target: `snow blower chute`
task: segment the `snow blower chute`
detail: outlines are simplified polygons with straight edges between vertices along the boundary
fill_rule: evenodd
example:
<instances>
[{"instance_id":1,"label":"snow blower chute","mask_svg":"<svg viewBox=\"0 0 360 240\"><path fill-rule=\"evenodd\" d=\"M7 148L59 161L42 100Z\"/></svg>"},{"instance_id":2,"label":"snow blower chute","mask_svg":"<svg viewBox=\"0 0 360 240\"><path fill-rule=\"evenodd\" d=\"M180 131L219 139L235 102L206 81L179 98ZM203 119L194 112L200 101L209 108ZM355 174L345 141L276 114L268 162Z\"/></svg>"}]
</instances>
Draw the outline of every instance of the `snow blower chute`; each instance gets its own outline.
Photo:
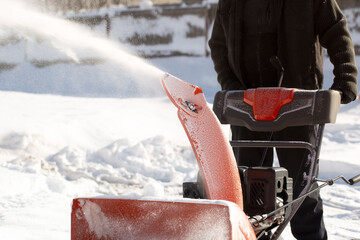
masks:
<instances>
[{"instance_id":1,"label":"snow blower chute","mask_svg":"<svg viewBox=\"0 0 360 240\"><path fill-rule=\"evenodd\" d=\"M277 239L309 191L311 184L316 180L313 176L317 166L324 124L334 122L340 106L340 96L338 92L329 90L312 91L282 88L252 89L245 91L222 91L216 94L213 112L208 106L201 89L166 73L161 81L164 89L170 99L178 109L178 116L184 128L195 154L199 168L199 177L197 182L183 184L183 199L135 199L113 198L78 198L73 200L71 219L71 239L224 239L255 239L271 229L278 227L272 239ZM288 177L287 170L283 168L243 167L238 168L232 151L232 147L265 147L304 148L310 152L310 171L306 173L306 184L298 199L292 200L292 179ZM220 123L244 126L255 131L277 131L289 126L308 125L319 125L318 138L315 145L303 142L239 141L229 143L222 130ZM360 180L360 175L346 182L353 184ZM320 186L330 185L336 178Z\"/></svg>"}]
</instances>

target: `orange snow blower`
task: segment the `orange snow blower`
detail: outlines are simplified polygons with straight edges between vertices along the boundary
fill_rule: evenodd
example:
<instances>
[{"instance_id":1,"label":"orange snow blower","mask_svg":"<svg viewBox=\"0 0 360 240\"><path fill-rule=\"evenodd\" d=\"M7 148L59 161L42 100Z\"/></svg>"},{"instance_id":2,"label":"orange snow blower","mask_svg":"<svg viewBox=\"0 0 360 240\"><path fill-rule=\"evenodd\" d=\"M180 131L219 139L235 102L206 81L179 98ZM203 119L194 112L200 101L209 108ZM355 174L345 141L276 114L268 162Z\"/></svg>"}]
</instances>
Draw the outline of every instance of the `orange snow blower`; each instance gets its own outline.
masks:
<instances>
[{"instance_id":1,"label":"orange snow blower","mask_svg":"<svg viewBox=\"0 0 360 240\"><path fill-rule=\"evenodd\" d=\"M167 74L161 81L164 89L170 99L178 109L178 116L185 130L195 154L208 200L172 199L168 200L132 199L81 198L73 200L71 221L71 239L194 239L257 239L247 216L243 211L243 200L241 183L238 171L231 147L222 131L220 123L212 111L208 106L201 88L193 85Z\"/></svg>"},{"instance_id":2,"label":"orange snow blower","mask_svg":"<svg viewBox=\"0 0 360 240\"><path fill-rule=\"evenodd\" d=\"M161 81L164 89L170 99L178 109L178 116L193 149L199 168L199 177L197 182L183 184L183 199L153 199L95 198L78 198L73 200L71 219L71 239L219 239L255 239L273 228L278 227L271 239L277 239L300 205L304 197L308 195L316 172L324 124L334 123L340 106L340 95L337 91L325 90L314 91L280 88L252 89L244 91L222 91L217 93L212 111L208 106L201 88L166 74ZM231 147L260 147L301 148L309 150L310 162L309 172L305 173L306 184L298 199L292 200L292 179L288 177L287 170L283 168L267 168L261 167L249 168L237 166ZM289 126L310 125L319 125L316 144L296 141L238 141L229 143L222 130L220 123L244 126L254 131L277 131ZM351 185L360 181L360 175L348 181ZM318 188L331 184L339 178L328 181Z\"/></svg>"}]
</instances>

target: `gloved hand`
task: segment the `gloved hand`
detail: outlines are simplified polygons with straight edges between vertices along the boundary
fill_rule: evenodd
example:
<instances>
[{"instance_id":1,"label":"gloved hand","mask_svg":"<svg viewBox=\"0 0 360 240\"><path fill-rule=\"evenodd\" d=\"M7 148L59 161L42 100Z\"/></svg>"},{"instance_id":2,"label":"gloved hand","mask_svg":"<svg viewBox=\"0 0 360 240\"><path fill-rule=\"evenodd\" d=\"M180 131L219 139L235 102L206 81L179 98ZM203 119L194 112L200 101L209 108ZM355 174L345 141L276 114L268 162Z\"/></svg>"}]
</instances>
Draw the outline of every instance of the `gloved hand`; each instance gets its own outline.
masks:
<instances>
[{"instance_id":1,"label":"gloved hand","mask_svg":"<svg viewBox=\"0 0 360 240\"><path fill-rule=\"evenodd\" d=\"M341 93L341 104L345 104L350 103L350 102L355 100L356 99L356 95L351 91L347 90L343 90Z\"/></svg>"},{"instance_id":2,"label":"gloved hand","mask_svg":"<svg viewBox=\"0 0 360 240\"><path fill-rule=\"evenodd\" d=\"M356 93L355 95L352 91L348 90L346 90L332 89L335 90L339 91L339 92L341 96L341 104L347 104L355 100L356 98Z\"/></svg>"}]
</instances>

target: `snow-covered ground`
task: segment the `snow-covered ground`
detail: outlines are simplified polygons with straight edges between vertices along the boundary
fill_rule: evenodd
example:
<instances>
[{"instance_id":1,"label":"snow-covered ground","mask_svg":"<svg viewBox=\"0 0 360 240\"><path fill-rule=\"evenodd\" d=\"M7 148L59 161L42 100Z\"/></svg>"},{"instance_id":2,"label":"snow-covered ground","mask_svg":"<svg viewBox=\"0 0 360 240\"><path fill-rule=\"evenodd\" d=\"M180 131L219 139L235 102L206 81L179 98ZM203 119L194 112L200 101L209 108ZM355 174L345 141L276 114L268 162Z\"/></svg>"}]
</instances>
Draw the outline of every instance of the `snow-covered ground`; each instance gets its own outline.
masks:
<instances>
[{"instance_id":1,"label":"snow-covered ground","mask_svg":"<svg viewBox=\"0 0 360 240\"><path fill-rule=\"evenodd\" d=\"M70 45L78 38L89 37L88 32L79 29L74 39L60 39L52 38L51 43L60 49L59 55L68 54L75 58L82 54L107 56L104 62L93 65L69 64L61 63L40 69L27 62L21 62L12 70L0 72L0 83L8 83L0 88L0 239L70 239L71 200L76 197L105 195L133 197L148 196L155 197L168 196L181 198L181 185L183 181L195 180L197 172L196 161L176 114L176 109L162 91L158 76L167 72L202 87L210 104L215 92L219 89L210 59L205 57L177 57L151 60L151 65L128 54L116 43L101 39L108 48L107 52L87 46L88 52L84 53L78 44L75 49ZM360 152L360 102L356 101L341 108L336 124L326 126L320 158L320 178L330 178L341 174L348 178L360 173L360 163L358 159ZM338 181L335 185L321 190L325 208L325 221L330 239L360 239L360 186L348 186ZM325 66L327 80L325 88L331 85L331 65L327 59ZM47 24L63 24L69 32L74 24L57 22L51 16ZM4 58L11 58L16 49L1 48ZM292 239L290 230L286 229L282 239ZM20 30L23 22L14 22ZM0 19L5 13L0 10ZM107 57L112 52L116 57ZM12 92L7 88L12 83ZM38 13L37 17L45 17ZM225 125L224 131L229 131ZM57 45L58 41L64 44Z\"/></svg>"}]
</instances>

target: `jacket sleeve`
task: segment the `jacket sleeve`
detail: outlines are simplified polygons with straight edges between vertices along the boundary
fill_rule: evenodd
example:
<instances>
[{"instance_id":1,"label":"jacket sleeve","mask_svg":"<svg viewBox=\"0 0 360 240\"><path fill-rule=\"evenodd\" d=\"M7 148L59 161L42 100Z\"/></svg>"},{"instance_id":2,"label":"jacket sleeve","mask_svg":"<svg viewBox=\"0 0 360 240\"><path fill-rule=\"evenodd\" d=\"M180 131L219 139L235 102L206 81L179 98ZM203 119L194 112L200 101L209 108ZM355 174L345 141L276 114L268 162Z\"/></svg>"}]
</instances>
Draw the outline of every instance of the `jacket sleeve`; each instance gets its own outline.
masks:
<instances>
[{"instance_id":1,"label":"jacket sleeve","mask_svg":"<svg viewBox=\"0 0 360 240\"><path fill-rule=\"evenodd\" d=\"M315 0L316 7L315 16L316 29L319 39L321 45L326 48L331 61L334 66L333 72L335 77L331 89L342 91L342 103L347 103L356 99L357 93L357 77L358 71L355 62L355 55L353 43L346 24L346 19L335 0Z\"/></svg>"},{"instance_id":2,"label":"jacket sleeve","mask_svg":"<svg viewBox=\"0 0 360 240\"><path fill-rule=\"evenodd\" d=\"M220 0L218 6L215 18L211 37L209 41L209 45L211 52L211 57L213 61L215 70L217 73L217 79L221 86L222 90L233 90L240 89L240 82L235 79L237 79L229 64L228 59L228 48L226 44L227 40L225 36L225 29L223 29L221 21L221 14L225 14L220 11L222 1Z\"/></svg>"}]
</instances>

